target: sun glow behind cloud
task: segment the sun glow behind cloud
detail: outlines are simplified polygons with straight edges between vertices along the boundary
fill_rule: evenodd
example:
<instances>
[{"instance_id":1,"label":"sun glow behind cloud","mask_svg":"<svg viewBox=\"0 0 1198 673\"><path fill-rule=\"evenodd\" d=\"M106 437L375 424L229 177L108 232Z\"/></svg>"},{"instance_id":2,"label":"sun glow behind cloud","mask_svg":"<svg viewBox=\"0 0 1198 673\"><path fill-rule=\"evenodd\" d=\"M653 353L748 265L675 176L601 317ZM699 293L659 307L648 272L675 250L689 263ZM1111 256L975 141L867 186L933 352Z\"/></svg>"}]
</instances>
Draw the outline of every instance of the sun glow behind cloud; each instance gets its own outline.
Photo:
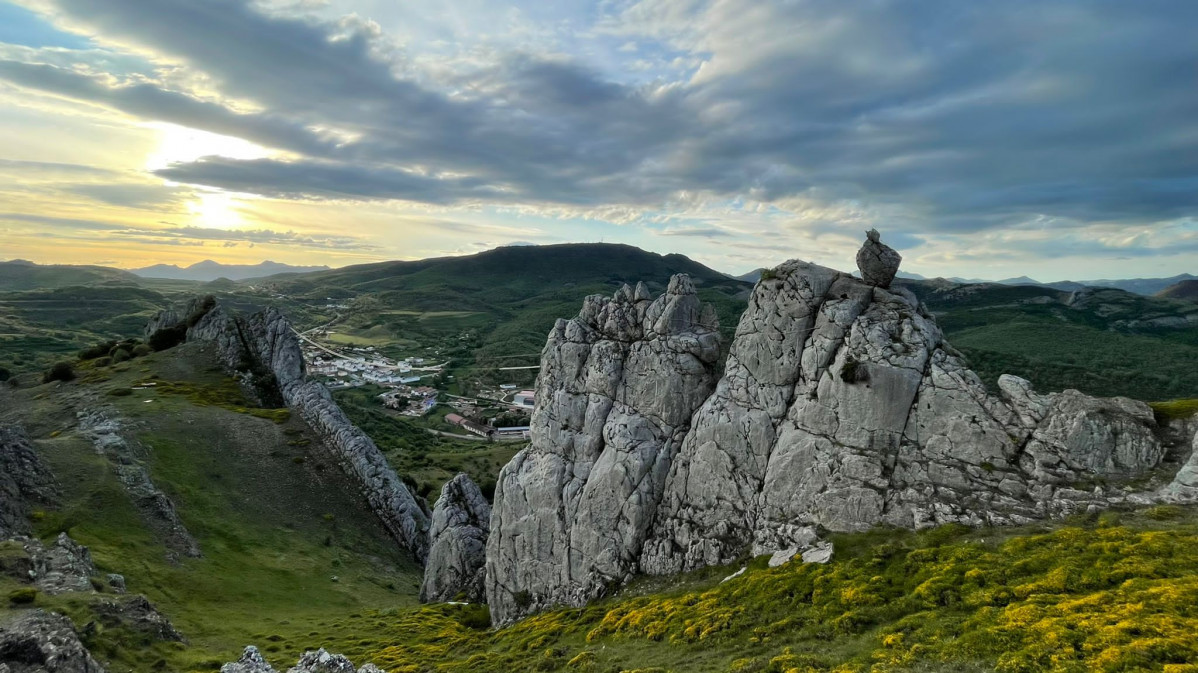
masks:
<instances>
[{"instance_id":1,"label":"sun glow behind cloud","mask_svg":"<svg viewBox=\"0 0 1198 673\"><path fill-rule=\"evenodd\" d=\"M276 154L266 148L240 138L222 135L163 122L154 122L144 125L157 132L159 138L158 147L146 158L145 167L147 171L154 171L178 163L190 163L206 157L222 157L241 160L250 160L270 157ZM190 216L190 223L195 226L223 229L230 229L245 224L239 204L247 195L237 195L217 189L204 189L195 193L195 198L185 204L186 211Z\"/></svg>"},{"instance_id":2,"label":"sun glow behind cloud","mask_svg":"<svg viewBox=\"0 0 1198 673\"><path fill-rule=\"evenodd\" d=\"M208 156L217 156L241 160L250 160L271 157L274 153L264 147L240 138L222 135L162 122L152 122L144 125L155 130L159 136L158 148L146 158L145 169L151 171L162 169L176 163L189 163Z\"/></svg>"}]
</instances>

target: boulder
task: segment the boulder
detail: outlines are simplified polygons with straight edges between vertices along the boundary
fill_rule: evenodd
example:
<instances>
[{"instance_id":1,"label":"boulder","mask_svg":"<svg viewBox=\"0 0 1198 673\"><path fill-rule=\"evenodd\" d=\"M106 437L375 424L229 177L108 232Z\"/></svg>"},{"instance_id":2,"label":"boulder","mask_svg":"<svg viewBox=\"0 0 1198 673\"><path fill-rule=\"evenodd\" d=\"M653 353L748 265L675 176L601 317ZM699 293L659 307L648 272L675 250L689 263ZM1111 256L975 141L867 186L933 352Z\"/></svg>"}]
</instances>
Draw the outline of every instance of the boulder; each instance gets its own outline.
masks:
<instances>
[{"instance_id":1,"label":"boulder","mask_svg":"<svg viewBox=\"0 0 1198 673\"><path fill-rule=\"evenodd\" d=\"M889 287L897 272L902 259L899 253L881 242L880 235L876 229L871 229L867 234L867 240L857 253L856 262L862 278L869 285L884 288Z\"/></svg>"},{"instance_id":2,"label":"boulder","mask_svg":"<svg viewBox=\"0 0 1198 673\"><path fill-rule=\"evenodd\" d=\"M420 598L424 602L442 602L452 600L479 602L485 600L485 551L491 516L491 507L479 489L469 477L463 473L446 482L434 506L429 532L430 540L429 551Z\"/></svg>"},{"instance_id":3,"label":"boulder","mask_svg":"<svg viewBox=\"0 0 1198 673\"><path fill-rule=\"evenodd\" d=\"M373 664L368 663L357 669L353 665L345 656L332 654L322 648L318 650L305 652L295 666L287 670L287 673L386 673ZM264 658L255 646L247 646L238 661L224 664L221 668L221 673L277 673Z\"/></svg>"}]
</instances>

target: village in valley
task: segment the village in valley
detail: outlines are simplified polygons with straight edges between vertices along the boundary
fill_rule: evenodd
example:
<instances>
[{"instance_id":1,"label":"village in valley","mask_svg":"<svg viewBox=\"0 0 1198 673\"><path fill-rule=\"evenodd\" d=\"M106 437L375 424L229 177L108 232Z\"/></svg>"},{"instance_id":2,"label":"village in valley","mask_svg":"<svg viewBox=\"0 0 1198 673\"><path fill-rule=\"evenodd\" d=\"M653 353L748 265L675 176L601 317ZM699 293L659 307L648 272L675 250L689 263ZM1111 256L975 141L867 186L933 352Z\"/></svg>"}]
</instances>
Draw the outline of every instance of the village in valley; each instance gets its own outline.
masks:
<instances>
[{"instance_id":1,"label":"village in valley","mask_svg":"<svg viewBox=\"0 0 1198 673\"><path fill-rule=\"evenodd\" d=\"M450 394L448 389L454 378L450 371L450 359L435 361L427 357L411 356L400 359L389 357L373 346L339 344L328 340L332 332L327 324L299 333L307 372L324 383L331 391L371 387L384 390L375 396L379 404L393 414L413 420L437 417L435 411L439 406L452 408L439 416L443 425L452 426L455 432L427 428L431 433L449 437L493 441L524 440L529 437L528 418L535 404L535 391L512 384L502 384L478 387L472 396ZM440 349L433 348L433 355L440 355Z\"/></svg>"}]
</instances>

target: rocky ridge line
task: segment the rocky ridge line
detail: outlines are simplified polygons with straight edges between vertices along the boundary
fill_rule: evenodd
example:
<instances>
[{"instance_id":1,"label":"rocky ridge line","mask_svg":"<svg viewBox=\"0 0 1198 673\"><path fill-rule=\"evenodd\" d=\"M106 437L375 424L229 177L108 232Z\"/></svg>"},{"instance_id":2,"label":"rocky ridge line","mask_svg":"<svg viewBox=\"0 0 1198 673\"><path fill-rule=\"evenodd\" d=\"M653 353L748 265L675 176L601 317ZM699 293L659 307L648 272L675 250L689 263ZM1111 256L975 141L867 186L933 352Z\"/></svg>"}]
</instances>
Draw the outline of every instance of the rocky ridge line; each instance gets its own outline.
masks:
<instances>
[{"instance_id":1,"label":"rocky ridge line","mask_svg":"<svg viewBox=\"0 0 1198 673\"><path fill-rule=\"evenodd\" d=\"M195 300L183 310L165 309L147 325L147 334L186 326L186 341L212 344L224 366L240 380L244 388L259 400L276 400L303 418L335 456L341 468L358 483L369 505L395 539L422 563L427 556L429 514L426 504L409 490L371 439L351 422L322 384L308 380L298 340L287 319L274 307L244 317L233 315L209 298ZM191 316L184 323L179 316Z\"/></svg>"},{"instance_id":2,"label":"rocky ridge line","mask_svg":"<svg viewBox=\"0 0 1198 673\"><path fill-rule=\"evenodd\" d=\"M1175 477L1160 470L1168 452L1149 406L1127 398L1097 399L1072 390L1043 396L1018 377L1002 376L999 396L992 395L946 340L927 309L904 287L889 288L901 258L871 230L858 258L862 278L796 260L763 274L737 327L721 379L714 386L694 367L670 366L668 359L647 367L627 366L629 356L656 343L640 293L621 290L613 300L588 298L578 318L556 324L543 351L531 445L503 468L497 489L487 554L487 591L493 618L500 625L549 605L581 605L638 573L673 573L765 553L827 558L819 531L861 531L880 524L916 529L951 522L973 525L1012 524L1126 503L1195 498L1198 486L1198 456ZM687 279L674 277L670 288L689 286ZM1133 480L1148 480L1149 487L1136 490Z\"/></svg>"}]
</instances>

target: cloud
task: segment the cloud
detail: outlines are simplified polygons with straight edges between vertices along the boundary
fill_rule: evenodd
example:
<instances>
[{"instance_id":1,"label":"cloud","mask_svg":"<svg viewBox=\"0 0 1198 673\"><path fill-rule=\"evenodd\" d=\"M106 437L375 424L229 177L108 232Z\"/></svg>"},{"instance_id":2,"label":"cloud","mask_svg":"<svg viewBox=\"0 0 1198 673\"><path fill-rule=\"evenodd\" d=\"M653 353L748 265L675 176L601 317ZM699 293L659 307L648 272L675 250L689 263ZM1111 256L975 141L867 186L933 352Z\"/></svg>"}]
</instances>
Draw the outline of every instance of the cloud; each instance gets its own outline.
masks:
<instances>
[{"instance_id":1,"label":"cloud","mask_svg":"<svg viewBox=\"0 0 1198 673\"><path fill-rule=\"evenodd\" d=\"M673 236L707 238L726 238L734 235L730 232L714 227L673 227L654 232L660 236Z\"/></svg>"},{"instance_id":2,"label":"cloud","mask_svg":"<svg viewBox=\"0 0 1198 673\"><path fill-rule=\"evenodd\" d=\"M790 210L796 230L851 232L877 225L898 248L925 248L929 241L1001 231L1073 231L1108 225L1155 227L1181 241L1167 223L1195 216L1198 205L1198 91L1191 80L1198 57L1198 4L1170 2L1030 0L962 5L954 0L770 3L729 0L645 0L600 8L598 20L574 34L587 44L573 52L547 43L474 53L430 66L370 19L332 16L320 3L252 3L239 0L107 0L43 0L55 24L89 37L97 47L79 51L76 67L59 54L6 50L0 76L11 83L113 108L130 115L241 137L284 153L268 159L240 160L217 157L166 167L157 174L174 181L289 199L396 200L443 206L496 205L545 213L607 213L623 222L638 222L672 204L733 202L747 208ZM150 68L116 74L95 66L98 50L145 56ZM728 239L727 227L698 218L699 223L653 230L661 236ZM1168 240L1128 247L1164 255ZM606 39L611 63L588 56ZM627 73L641 61L649 75Z\"/></svg>"}]
</instances>

